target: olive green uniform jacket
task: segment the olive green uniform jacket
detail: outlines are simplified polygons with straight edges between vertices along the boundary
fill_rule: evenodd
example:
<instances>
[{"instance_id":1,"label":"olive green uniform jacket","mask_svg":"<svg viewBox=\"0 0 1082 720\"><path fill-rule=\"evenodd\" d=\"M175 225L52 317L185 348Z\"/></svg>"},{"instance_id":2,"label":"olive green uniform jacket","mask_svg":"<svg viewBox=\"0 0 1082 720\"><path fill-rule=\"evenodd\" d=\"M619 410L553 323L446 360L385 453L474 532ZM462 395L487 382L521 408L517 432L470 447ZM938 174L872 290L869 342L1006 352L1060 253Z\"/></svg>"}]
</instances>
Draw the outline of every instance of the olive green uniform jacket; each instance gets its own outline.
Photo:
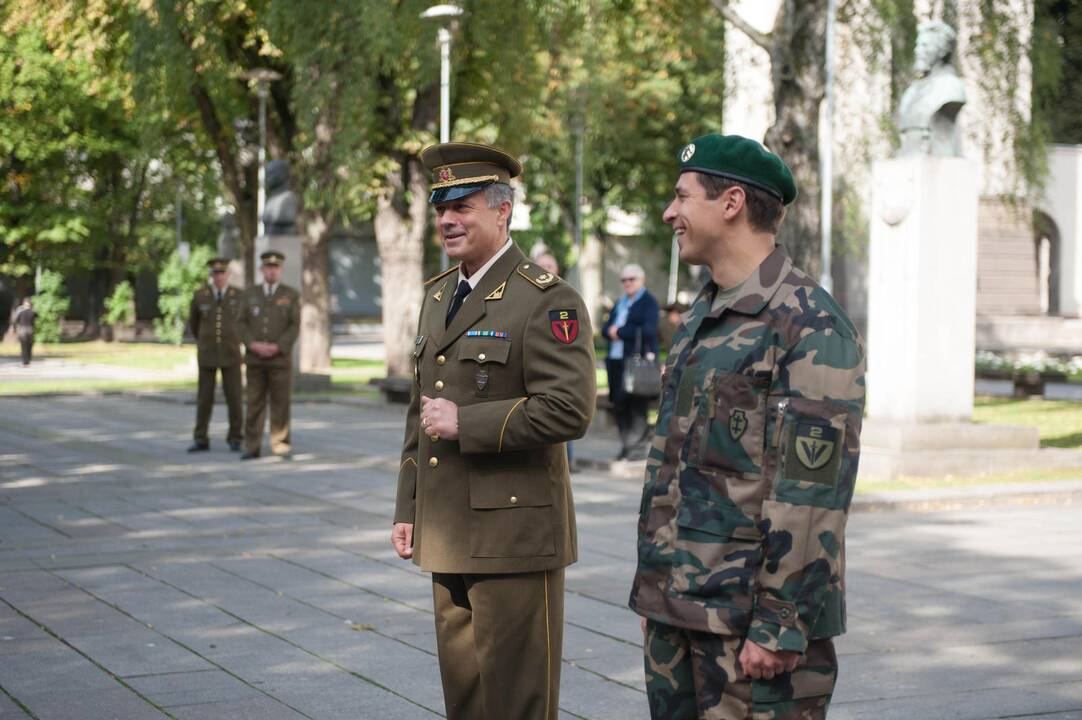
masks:
<instances>
[{"instance_id":1,"label":"olive green uniform jacket","mask_svg":"<svg viewBox=\"0 0 1082 720\"><path fill-rule=\"evenodd\" d=\"M197 345L198 367L207 368L232 367L240 364L242 360L238 327L238 317L241 306L241 292L234 287L228 285L223 291L223 301L217 302L215 290L208 285L201 288L194 293L191 303L189 317L189 324Z\"/></svg>"},{"instance_id":2,"label":"olive green uniform jacket","mask_svg":"<svg viewBox=\"0 0 1082 720\"><path fill-rule=\"evenodd\" d=\"M450 573L508 573L538 571L564 567L577 559L576 529L565 442L583 436L591 420L596 394L592 329L582 299L574 289L527 259L514 245L487 272L466 299L448 329L444 323L458 277L457 266L427 281L414 352L415 381L408 413L398 483L395 523L414 523L414 562L427 571ZM420 396L447 398L459 407L459 440L433 440L420 428Z\"/></svg>"},{"instance_id":3,"label":"olive green uniform jacket","mask_svg":"<svg viewBox=\"0 0 1082 720\"><path fill-rule=\"evenodd\" d=\"M251 352L246 353L245 362L252 366L275 367L290 367L292 360L292 350L299 334L300 322L300 295L293 287L279 283L270 299L265 296L263 284L261 283L247 289L244 293L239 326L241 339L246 347L255 342L275 342L279 347L280 353L271 358L263 358Z\"/></svg>"}]
</instances>

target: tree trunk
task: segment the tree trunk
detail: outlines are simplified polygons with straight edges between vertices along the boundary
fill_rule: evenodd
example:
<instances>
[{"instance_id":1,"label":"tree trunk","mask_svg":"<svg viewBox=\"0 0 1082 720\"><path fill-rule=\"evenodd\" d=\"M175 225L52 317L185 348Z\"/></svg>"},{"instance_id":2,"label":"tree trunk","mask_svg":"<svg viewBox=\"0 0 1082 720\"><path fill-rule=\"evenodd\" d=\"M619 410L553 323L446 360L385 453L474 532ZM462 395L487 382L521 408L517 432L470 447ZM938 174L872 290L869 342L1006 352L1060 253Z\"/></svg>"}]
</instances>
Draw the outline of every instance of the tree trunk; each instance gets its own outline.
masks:
<instances>
[{"instance_id":1,"label":"tree trunk","mask_svg":"<svg viewBox=\"0 0 1082 720\"><path fill-rule=\"evenodd\" d=\"M301 290L302 298L299 368L301 372L329 372L331 365L330 351L331 345L330 301L328 273L329 269L329 245L330 223L321 212L304 211L300 219L304 229L302 284Z\"/></svg>"},{"instance_id":2,"label":"tree trunk","mask_svg":"<svg viewBox=\"0 0 1082 720\"><path fill-rule=\"evenodd\" d=\"M819 119L820 105L825 95L825 66L826 0L785 0L775 23L770 50L776 119L766 135L766 145L787 162L793 173L799 193L796 201L789 207L777 240L786 247L796 266L817 278L821 267L819 254L820 244Z\"/></svg>"},{"instance_id":3,"label":"tree trunk","mask_svg":"<svg viewBox=\"0 0 1082 720\"><path fill-rule=\"evenodd\" d=\"M580 274L582 296L591 319L592 327L596 330L600 328L601 322L603 289L603 245L602 238L595 232L587 232L584 237L582 250L578 262L578 270Z\"/></svg>"},{"instance_id":4,"label":"tree trunk","mask_svg":"<svg viewBox=\"0 0 1082 720\"><path fill-rule=\"evenodd\" d=\"M423 244L428 215L427 193L428 187L427 177L416 159L400 158L400 169L388 174L384 188L378 199L374 226L381 264L380 268L383 335L388 377L408 376L412 373L408 356L414 345L417 321L425 290L423 286Z\"/></svg>"}]
</instances>

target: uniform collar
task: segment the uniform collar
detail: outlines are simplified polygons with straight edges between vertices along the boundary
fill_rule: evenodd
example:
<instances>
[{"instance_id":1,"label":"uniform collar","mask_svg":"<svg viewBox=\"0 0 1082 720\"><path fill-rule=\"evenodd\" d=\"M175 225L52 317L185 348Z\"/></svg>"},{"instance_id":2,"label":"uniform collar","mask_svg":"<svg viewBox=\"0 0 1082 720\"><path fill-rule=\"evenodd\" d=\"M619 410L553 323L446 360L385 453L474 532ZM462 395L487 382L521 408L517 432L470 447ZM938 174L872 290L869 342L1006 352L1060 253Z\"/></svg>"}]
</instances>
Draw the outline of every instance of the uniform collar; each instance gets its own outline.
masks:
<instances>
[{"instance_id":1,"label":"uniform collar","mask_svg":"<svg viewBox=\"0 0 1082 720\"><path fill-rule=\"evenodd\" d=\"M726 310L748 315L757 315L766 307L792 269L792 262L782 245L776 244L774 249L741 285L740 293L725 308L713 315L718 316ZM701 295L705 297L709 309L717 290L717 284L711 281L704 287Z\"/></svg>"},{"instance_id":2,"label":"uniform collar","mask_svg":"<svg viewBox=\"0 0 1082 720\"><path fill-rule=\"evenodd\" d=\"M443 329L443 321L446 305L440 305L443 309L435 313L433 322L438 324L433 333L433 338L439 350L443 350L468 329L485 316L487 305L503 298L508 279L518 266L526 260L524 253L511 241L489 268L485 270L484 275L468 296L449 327Z\"/></svg>"},{"instance_id":3,"label":"uniform collar","mask_svg":"<svg viewBox=\"0 0 1082 720\"><path fill-rule=\"evenodd\" d=\"M709 281L700 292L688 314L685 326L689 335L694 336L703 320L708 317L717 319L726 312L734 312L751 316L757 315L767 306L793 268L791 260L782 246L776 244L774 249L742 284L741 293L729 303L716 311L711 310L718 286L713 280Z\"/></svg>"},{"instance_id":4,"label":"uniform collar","mask_svg":"<svg viewBox=\"0 0 1082 720\"><path fill-rule=\"evenodd\" d=\"M464 277L463 264L459 264L458 282L456 282L456 286L460 284L462 280L466 280L471 286L471 291L477 288L484 276L496 263L514 244L509 236L506 243L483 265L468 278Z\"/></svg>"},{"instance_id":5,"label":"uniform collar","mask_svg":"<svg viewBox=\"0 0 1082 720\"><path fill-rule=\"evenodd\" d=\"M264 282L260 285L265 296L267 295L269 289L269 296L272 296L276 294L278 288L280 287L281 283L276 283L273 285Z\"/></svg>"}]
</instances>

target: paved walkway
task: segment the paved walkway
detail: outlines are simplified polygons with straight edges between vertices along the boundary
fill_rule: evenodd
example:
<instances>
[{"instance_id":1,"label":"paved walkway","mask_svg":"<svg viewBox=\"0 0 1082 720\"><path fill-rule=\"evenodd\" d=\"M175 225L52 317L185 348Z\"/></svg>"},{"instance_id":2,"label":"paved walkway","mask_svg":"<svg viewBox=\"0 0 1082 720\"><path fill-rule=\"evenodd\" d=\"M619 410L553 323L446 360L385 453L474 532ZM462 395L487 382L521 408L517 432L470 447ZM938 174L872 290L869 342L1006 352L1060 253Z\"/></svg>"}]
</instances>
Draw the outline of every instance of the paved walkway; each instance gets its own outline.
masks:
<instances>
[{"instance_id":1,"label":"paved walkway","mask_svg":"<svg viewBox=\"0 0 1082 720\"><path fill-rule=\"evenodd\" d=\"M105 718L389 720L440 717L443 707L436 659L429 578L393 555L388 538L403 409L376 404L301 404L295 407L296 460L291 463L269 458L242 464L219 443L206 455L185 455L194 408L179 403L111 396L0 400L0 718L91 720ZM1048 501L919 514L866 512L853 514L849 537L849 634L840 641L842 674L831 719L1082 720L1082 544L1077 493ZM573 476L579 522L580 562L568 569L561 718L646 719L638 620L624 607L634 562L634 528L640 481L586 470ZM211 431L213 440L225 435L220 406Z\"/></svg>"}]
</instances>

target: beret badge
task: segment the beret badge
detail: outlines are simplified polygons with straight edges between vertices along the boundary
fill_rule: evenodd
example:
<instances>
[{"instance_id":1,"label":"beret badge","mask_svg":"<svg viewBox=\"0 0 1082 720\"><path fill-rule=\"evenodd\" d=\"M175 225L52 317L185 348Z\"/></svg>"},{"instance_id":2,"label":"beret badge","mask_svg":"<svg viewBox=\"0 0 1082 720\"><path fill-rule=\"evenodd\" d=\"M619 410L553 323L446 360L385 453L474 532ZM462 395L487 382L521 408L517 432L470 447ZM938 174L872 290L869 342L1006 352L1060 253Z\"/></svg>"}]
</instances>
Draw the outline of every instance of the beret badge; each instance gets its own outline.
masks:
<instances>
[{"instance_id":1,"label":"beret badge","mask_svg":"<svg viewBox=\"0 0 1082 720\"><path fill-rule=\"evenodd\" d=\"M690 143L684 147L680 154L681 162L686 162L691 159L695 152L696 148L694 143Z\"/></svg>"}]
</instances>

